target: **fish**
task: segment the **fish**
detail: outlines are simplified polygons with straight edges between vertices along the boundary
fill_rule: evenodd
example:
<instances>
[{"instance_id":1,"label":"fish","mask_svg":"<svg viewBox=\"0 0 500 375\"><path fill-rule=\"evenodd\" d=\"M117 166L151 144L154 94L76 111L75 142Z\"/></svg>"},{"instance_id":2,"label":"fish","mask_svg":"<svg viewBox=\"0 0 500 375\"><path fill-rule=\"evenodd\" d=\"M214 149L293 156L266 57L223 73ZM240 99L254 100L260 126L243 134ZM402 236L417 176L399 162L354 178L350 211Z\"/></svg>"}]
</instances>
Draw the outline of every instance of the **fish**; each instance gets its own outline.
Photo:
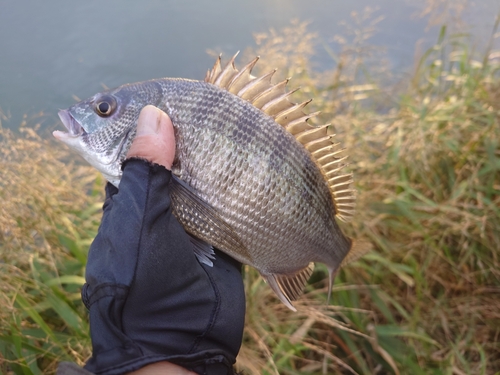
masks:
<instances>
[{"instance_id":1,"label":"fish","mask_svg":"<svg viewBox=\"0 0 500 375\"><path fill-rule=\"evenodd\" d=\"M121 165L135 136L139 112L147 105L153 105L166 112L172 121L176 140L176 151L169 190L174 214L191 238L193 250L202 264L213 265L215 247L242 263L254 267L286 306L296 312L293 304L303 292L317 262L325 264L329 274L328 297L329 302L335 274L342 265L366 252L366 244L351 239L344 234L337 221L350 221L354 215L356 192L352 187L353 175L342 171L345 166L344 151L329 130L329 124L314 127L307 121L319 113L306 114L303 109L311 100L296 104L289 99L296 89L287 91L288 79L272 84L274 70L257 78L251 74L259 56L238 70L235 64L236 53L224 66L220 55L203 80L164 78L129 84L101 92L58 113L68 132L55 131L53 135L79 154L102 174L109 182L118 187L122 174Z\"/></svg>"}]
</instances>

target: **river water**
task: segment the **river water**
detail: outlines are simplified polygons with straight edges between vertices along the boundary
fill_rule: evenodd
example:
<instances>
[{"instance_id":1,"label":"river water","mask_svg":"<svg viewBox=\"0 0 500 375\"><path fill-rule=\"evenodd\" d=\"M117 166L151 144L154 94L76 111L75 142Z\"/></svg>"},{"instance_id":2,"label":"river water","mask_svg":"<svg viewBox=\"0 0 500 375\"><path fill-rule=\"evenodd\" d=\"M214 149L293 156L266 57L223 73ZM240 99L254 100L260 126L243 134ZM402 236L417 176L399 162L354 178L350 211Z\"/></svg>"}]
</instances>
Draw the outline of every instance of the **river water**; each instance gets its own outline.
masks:
<instances>
[{"instance_id":1,"label":"river water","mask_svg":"<svg viewBox=\"0 0 500 375\"><path fill-rule=\"evenodd\" d=\"M321 41L318 52L320 68L324 63L325 47L338 48L333 39L335 35L343 33L342 21L350 22L353 10L361 14L368 5L372 8L372 18L382 17L375 34L369 41L374 45L384 47L393 70L399 73L411 68L417 42L429 47L437 38L439 26L429 26L429 16L419 17L426 2L441 4L446 0L193 0L141 0L72 1L62 0L0 0L0 116L3 126L15 129L21 122L24 114L31 116L43 112L44 116L40 118L43 127L52 129L59 126L56 114L58 109L67 107L75 102L74 95L82 99L102 90L102 85L113 87L126 83L167 76L202 79L206 71L213 63L213 58L206 53L207 49L224 52L227 56L254 44L253 33L290 26L290 19L309 21L309 30L318 33ZM437 9L454 11L449 4L468 3L461 15L468 27L451 18L456 30L471 33L473 46L484 48L500 8L500 0L479 0L475 2L463 0L451 0Z\"/></svg>"}]
</instances>

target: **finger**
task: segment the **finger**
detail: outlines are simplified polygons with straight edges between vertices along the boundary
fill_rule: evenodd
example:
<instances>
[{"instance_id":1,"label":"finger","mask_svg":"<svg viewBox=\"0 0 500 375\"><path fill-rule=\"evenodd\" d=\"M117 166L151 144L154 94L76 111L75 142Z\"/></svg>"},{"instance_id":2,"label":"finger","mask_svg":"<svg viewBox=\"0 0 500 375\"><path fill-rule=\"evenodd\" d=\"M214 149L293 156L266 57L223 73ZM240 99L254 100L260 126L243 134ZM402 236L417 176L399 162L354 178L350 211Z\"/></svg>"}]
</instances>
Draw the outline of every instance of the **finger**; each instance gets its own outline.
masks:
<instances>
[{"instance_id":1,"label":"finger","mask_svg":"<svg viewBox=\"0 0 500 375\"><path fill-rule=\"evenodd\" d=\"M175 155L175 138L173 125L168 115L159 109L149 104L141 110L138 121L136 136L127 154L127 158L134 157L139 157L164 166L168 169L171 169Z\"/></svg>"}]
</instances>

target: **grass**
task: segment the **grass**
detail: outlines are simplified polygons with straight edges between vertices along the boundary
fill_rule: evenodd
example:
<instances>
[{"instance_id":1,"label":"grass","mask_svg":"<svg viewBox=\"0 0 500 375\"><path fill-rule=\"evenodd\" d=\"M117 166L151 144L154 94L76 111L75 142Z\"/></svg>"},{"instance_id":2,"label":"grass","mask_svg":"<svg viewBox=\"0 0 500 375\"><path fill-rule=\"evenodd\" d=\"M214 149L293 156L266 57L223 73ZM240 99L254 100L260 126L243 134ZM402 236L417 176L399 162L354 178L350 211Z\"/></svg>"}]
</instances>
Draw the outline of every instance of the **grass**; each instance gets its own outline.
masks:
<instances>
[{"instance_id":1,"label":"grass","mask_svg":"<svg viewBox=\"0 0 500 375\"><path fill-rule=\"evenodd\" d=\"M341 50L332 54L332 70L317 73L308 57L313 55L319 39L307 31L307 25L296 22L287 29L256 35L257 49L246 53L263 55L262 70L278 67L282 76L293 76L292 87L303 86L295 100L314 97L311 110L323 110L318 122L332 122L332 127L349 152L358 191L358 212L353 222L344 226L352 237L370 240L376 249L340 272L334 287L332 303L326 306L326 270L319 265L304 296L297 302L297 314L283 307L253 269L245 272L248 306L244 342L237 363L247 374L491 374L500 373L500 147L500 89L498 52L490 50L476 57L464 39L447 35L443 27L435 46L421 56L411 77L394 86L385 83L390 74L383 64L369 64L372 59L380 60L379 52L367 44L374 25L360 15L352 34L339 39ZM19 136L5 129L0 130L0 199L0 264L2 280L0 298L0 373L29 374L53 373L58 360L86 361L90 353L87 317L79 297L88 246L97 231L104 182L91 168L68 162L73 159L59 146L39 135L35 126L23 125Z\"/></svg>"},{"instance_id":2,"label":"grass","mask_svg":"<svg viewBox=\"0 0 500 375\"><path fill-rule=\"evenodd\" d=\"M99 202L102 198L103 182L90 167L68 165L62 160L69 160L66 152L38 135L33 127L21 126L21 135L16 135L5 129L0 129L0 166L2 173L0 184L0 196L3 202L0 217L0 270L2 290L0 297L0 371L6 374L10 371L19 374L40 374L54 371L57 360L72 359L81 362L89 353L88 323L85 310L80 300L79 289L84 281L83 274L88 246L95 233L100 219Z\"/></svg>"}]
</instances>

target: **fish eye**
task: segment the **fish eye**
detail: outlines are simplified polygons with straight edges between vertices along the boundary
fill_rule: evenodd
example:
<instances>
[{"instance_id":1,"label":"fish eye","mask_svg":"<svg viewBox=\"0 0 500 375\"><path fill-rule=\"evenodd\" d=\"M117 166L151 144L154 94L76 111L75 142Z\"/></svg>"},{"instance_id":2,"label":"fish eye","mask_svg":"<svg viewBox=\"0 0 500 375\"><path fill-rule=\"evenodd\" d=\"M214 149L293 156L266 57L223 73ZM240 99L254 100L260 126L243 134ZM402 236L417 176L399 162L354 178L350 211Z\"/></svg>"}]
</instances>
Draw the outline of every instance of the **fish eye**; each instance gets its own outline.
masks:
<instances>
[{"instance_id":1,"label":"fish eye","mask_svg":"<svg viewBox=\"0 0 500 375\"><path fill-rule=\"evenodd\" d=\"M110 96L103 96L96 101L95 108L95 112L101 117L107 117L109 116L115 111L116 107L116 102L114 98Z\"/></svg>"}]
</instances>

